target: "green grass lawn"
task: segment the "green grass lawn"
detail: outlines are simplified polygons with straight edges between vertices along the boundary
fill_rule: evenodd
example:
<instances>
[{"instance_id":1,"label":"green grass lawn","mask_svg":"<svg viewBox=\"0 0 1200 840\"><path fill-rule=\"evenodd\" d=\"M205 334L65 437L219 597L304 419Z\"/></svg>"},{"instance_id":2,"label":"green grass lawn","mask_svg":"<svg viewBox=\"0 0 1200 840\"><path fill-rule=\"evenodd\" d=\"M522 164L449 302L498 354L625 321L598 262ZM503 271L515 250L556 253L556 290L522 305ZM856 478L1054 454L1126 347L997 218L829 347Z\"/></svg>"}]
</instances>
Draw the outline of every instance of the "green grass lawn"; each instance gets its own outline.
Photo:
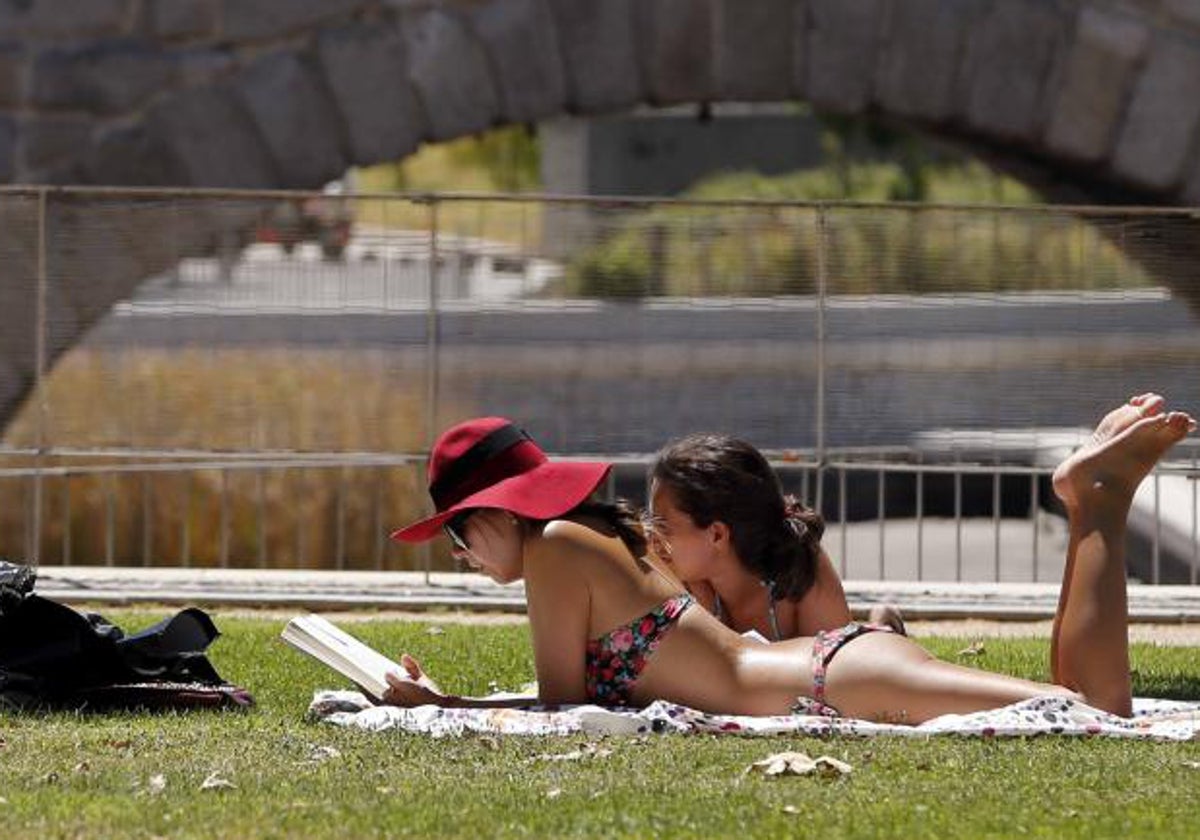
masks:
<instances>
[{"instance_id":1,"label":"green grass lawn","mask_svg":"<svg viewBox=\"0 0 1200 840\"><path fill-rule=\"evenodd\" d=\"M1017 740L681 737L613 738L602 744L611 754L579 761L550 761L540 756L577 749L580 739L472 737L442 740L391 733L371 735L302 720L313 689L338 685L335 675L277 642L282 621L224 618L214 614L225 634L211 651L224 676L253 690L259 705L253 712L147 716L0 715L0 838L87 837L560 837L948 837L1190 837L1199 836L1200 745L1044 738ZM492 679L502 688L515 688L533 674L524 626L442 625L444 632L430 635L427 624L379 621L353 625L352 632L385 651L412 650L450 691L486 692ZM1134 648L1137 694L1200 698L1200 659L1195 648ZM837 779L758 777L743 773L749 763L784 749L835 756L852 764L853 774ZM978 664L1035 678L1044 676L1045 642L989 640ZM109 616L131 631L157 616L110 611ZM971 639L929 641L932 650L953 658ZM200 789L213 773L233 787Z\"/></svg>"}]
</instances>

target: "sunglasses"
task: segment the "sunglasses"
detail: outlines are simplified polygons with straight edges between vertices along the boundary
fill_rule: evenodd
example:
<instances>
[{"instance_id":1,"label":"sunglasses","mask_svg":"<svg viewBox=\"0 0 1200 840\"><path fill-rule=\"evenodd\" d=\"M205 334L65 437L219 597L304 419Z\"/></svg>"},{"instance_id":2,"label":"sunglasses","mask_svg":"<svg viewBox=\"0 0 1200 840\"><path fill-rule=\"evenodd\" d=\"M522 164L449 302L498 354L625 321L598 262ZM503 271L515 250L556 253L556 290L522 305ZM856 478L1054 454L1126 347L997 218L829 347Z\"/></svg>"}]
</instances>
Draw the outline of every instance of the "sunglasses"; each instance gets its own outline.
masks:
<instances>
[{"instance_id":1,"label":"sunglasses","mask_svg":"<svg viewBox=\"0 0 1200 840\"><path fill-rule=\"evenodd\" d=\"M443 524L442 530L456 548L467 553L471 550L465 538L465 525L474 511L463 511L452 517Z\"/></svg>"}]
</instances>

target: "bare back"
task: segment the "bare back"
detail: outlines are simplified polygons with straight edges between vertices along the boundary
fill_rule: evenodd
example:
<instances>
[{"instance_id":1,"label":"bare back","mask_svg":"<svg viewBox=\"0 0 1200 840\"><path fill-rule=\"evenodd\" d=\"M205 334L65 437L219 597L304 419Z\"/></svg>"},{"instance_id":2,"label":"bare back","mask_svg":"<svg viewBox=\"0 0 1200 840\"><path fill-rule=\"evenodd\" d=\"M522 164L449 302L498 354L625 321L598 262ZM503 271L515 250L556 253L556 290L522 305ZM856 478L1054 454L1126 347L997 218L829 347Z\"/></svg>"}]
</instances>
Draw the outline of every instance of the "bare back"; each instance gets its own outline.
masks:
<instances>
[{"instance_id":1,"label":"bare back","mask_svg":"<svg viewBox=\"0 0 1200 840\"><path fill-rule=\"evenodd\" d=\"M584 652L588 642L639 619L684 589L648 559L635 559L620 540L577 522L558 521L548 524L540 537L529 540L525 561L525 578L539 684L544 702L585 702L583 679ZM706 710L756 714L786 712L798 695L811 693L810 640L802 638L770 646L745 640L697 605L685 611L663 638L633 687L631 697L639 705L659 698Z\"/></svg>"}]
</instances>

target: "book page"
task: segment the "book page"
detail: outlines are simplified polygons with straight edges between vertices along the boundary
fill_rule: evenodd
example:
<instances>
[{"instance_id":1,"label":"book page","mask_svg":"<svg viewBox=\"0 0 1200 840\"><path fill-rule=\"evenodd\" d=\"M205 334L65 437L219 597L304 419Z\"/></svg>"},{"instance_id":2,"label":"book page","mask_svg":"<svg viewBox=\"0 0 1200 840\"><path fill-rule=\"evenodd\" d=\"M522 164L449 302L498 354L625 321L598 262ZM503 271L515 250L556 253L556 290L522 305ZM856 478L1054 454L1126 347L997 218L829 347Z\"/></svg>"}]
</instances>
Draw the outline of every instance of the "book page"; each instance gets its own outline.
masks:
<instances>
[{"instance_id":1,"label":"book page","mask_svg":"<svg viewBox=\"0 0 1200 840\"><path fill-rule=\"evenodd\" d=\"M284 641L301 651L317 659L350 679L376 698L381 699L388 686L385 674L392 672L404 677L406 673L401 666L371 648L322 617L310 614L290 620L281 635Z\"/></svg>"}]
</instances>

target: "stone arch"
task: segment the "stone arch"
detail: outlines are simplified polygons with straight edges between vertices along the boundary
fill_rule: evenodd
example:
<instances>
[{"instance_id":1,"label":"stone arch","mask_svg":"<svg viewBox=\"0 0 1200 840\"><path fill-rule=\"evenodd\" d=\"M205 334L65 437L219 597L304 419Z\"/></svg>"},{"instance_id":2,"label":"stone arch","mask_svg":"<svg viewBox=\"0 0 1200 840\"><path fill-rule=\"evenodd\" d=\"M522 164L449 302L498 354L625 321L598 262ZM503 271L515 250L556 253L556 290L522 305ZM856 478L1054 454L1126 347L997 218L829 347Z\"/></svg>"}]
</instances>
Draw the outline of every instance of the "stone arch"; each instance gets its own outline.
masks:
<instances>
[{"instance_id":1,"label":"stone arch","mask_svg":"<svg viewBox=\"0 0 1200 840\"><path fill-rule=\"evenodd\" d=\"M1193 91L1200 74L1200 15L1189 4L1142 0L716 0L93 0L82 7L67 0L0 0L0 181L245 188L313 188L339 175L348 167L401 158L425 142L467 135L497 124L531 122L561 114L596 115L649 104L803 100L828 111L876 116L958 142L1067 198L1182 204L1200 202L1200 100ZM47 348L51 357L68 347L112 302L128 293L129 279L159 271L179 255L159 246L138 252L138 271L105 277L51 301L62 326ZM30 386L32 337L11 334L0 370L0 416L7 417ZM1173 231L1166 278L1185 294L1196 296L1193 225L1181 222ZM0 251L10 255L9 271L32 276L29 248L11 239L28 225L0 225ZM52 220L59 235L86 235L87 216L67 212ZM6 311L32 310L27 285L4 290ZM84 256L65 254L53 271L67 276ZM28 207L0 211L25 217Z\"/></svg>"},{"instance_id":2,"label":"stone arch","mask_svg":"<svg viewBox=\"0 0 1200 840\"><path fill-rule=\"evenodd\" d=\"M437 0L413 3L378 0L96 0L86 14L56 15L64 0L2 0L0 9L0 129L0 181L136 185L312 188L336 176L348 166L399 159L425 141L445 140L504 123L526 123L566 113L593 115L650 104L803 100L837 113L871 114L956 140L992 156L1006 152L1027 166L1040 165L1081 193L1118 193L1142 201L1189 204L1200 199L1200 170L1195 153L1200 107L1192 86L1200 73L1200 15L1185 5L1136 0L1047 3L1036 0L610 0Z\"/></svg>"}]
</instances>

